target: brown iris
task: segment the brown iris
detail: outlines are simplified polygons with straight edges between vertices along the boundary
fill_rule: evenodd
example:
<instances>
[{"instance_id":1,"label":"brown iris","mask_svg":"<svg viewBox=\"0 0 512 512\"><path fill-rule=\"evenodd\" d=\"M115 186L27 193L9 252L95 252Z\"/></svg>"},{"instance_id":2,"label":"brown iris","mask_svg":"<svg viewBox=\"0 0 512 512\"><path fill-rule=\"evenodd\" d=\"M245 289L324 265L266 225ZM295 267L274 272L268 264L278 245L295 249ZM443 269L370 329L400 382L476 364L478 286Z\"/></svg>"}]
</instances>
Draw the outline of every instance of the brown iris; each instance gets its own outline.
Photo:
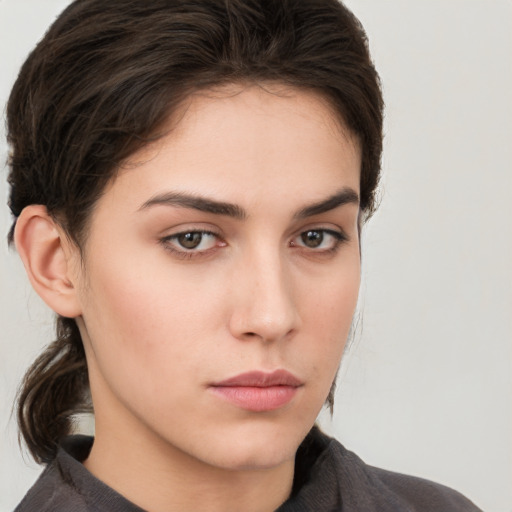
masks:
<instances>
[{"instance_id":1,"label":"brown iris","mask_svg":"<svg viewBox=\"0 0 512 512\"><path fill-rule=\"evenodd\" d=\"M305 246L311 248L315 248L319 247L322 243L324 238L324 233L321 231L310 230L312 231L307 231L301 234L301 238Z\"/></svg>"},{"instance_id":2,"label":"brown iris","mask_svg":"<svg viewBox=\"0 0 512 512\"><path fill-rule=\"evenodd\" d=\"M178 243L183 247L187 249L193 249L198 247L202 240L203 234L199 232L189 232L187 233L180 234L177 238Z\"/></svg>"}]
</instances>

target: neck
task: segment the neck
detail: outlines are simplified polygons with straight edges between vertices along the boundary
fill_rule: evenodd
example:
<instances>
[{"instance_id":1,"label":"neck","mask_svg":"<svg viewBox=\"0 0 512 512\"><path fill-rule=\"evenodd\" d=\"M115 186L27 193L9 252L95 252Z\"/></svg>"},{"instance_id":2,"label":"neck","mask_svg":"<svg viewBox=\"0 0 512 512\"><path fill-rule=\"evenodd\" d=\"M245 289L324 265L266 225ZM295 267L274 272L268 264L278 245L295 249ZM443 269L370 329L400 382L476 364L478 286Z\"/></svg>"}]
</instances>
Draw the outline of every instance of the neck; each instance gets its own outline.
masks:
<instances>
[{"instance_id":1,"label":"neck","mask_svg":"<svg viewBox=\"0 0 512 512\"><path fill-rule=\"evenodd\" d=\"M101 418L97 418L95 440L90 454L84 465L92 474L130 501L149 512L193 511L198 512L236 512L242 510L246 512L270 512L275 510L289 497L292 488L294 471L294 459L288 460L275 467L237 470L220 468L204 463L169 445L163 440L148 439L147 433L124 435L127 429L115 430L102 424Z\"/></svg>"}]
</instances>

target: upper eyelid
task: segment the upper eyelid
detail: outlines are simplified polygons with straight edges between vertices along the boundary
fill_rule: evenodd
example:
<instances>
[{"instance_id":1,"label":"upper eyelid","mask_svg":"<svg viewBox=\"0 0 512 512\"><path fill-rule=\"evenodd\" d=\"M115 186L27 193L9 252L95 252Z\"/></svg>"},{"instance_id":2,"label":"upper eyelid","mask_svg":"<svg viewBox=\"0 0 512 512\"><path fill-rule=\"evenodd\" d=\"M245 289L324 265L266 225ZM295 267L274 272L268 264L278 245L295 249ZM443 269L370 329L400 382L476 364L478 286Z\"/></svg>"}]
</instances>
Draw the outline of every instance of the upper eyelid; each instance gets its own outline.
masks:
<instances>
[{"instance_id":1,"label":"upper eyelid","mask_svg":"<svg viewBox=\"0 0 512 512\"><path fill-rule=\"evenodd\" d=\"M165 239L174 238L181 235L189 233L200 233L212 235L220 238L224 238L222 231L211 227L187 227L181 228L181 227L177 230L163 235L159 238ZM338 226L334 227L328 226L323 226L313 225L299 228L295 230L286 237L288 238L292 238L300 235L308 231L320 231L335 235L340 235L348 238L348 236L345 230Z\"/></svg>"},{"instance_id":2,"label":"upper eyelid","mask_svg":"<svg viewBox=\"0 0 512 512\"><path fill-rule=\"evenodd\" d=\"M197 229L181 229L178 231L162 236L162 238L175 238L181 235L192 233L198 233L217 236L221 235L217 232L213 230L209 229L201 229L195 228Z\"/></svg>"},{"instance_id":3,"label":"upper eyelid","mask_svg":"<svg viewBox=\"0 0 512 512\"><path fill-rule=\"evenodd\" d=\"M302 230L296 235L291 238L294 239L299 237L303 234L311 231L315 231L322 232L335 238L337 242L345 242L350 240L349 236L342 230L338 230L327 228L309 228L311 229Z\"/></svg>"},{"instance_id":4,"label":"upper eyelid","mask_svg":"<svg viewBox=\"0 0 512 512\"><path fill-rule=\"evenodd\" d=\"M348 238L348 232L339 225L330 225L326 226L325 224L312 224L299 229L294 231L291 235L291 237L299 236L304 233L310 231L319 231L330 234L335 235L340 235L343 237Z\"/></svg>"},{"instance_id":5,"label":"upper eyelid","mask_svg":"<svg viewBox=\"0 0 512 512\"><path fill-rule=\"evenodd\" d=\"M197 233L210 234L223 239L222 231L214 227L204 225L206 226L196 226L192 227L186 226L182 227L180 226L163 230L162 234L158 236L161 239L167 239L174 238L181 235L189 233Z\"/></svg>"},{"instance_id":6,"label":"upper eyelid","mask_svg":"<svg viewBox=\"0 0 512 512\"><path fill-rule=\"evenodd\" d=\"M219 241L226 242L226 236L219 230L214 229L211 227L188 227L181 227L177 230L159 237L160 243L165 243L166 241L175 240L180 236L189 233L200 233L204 235L210 235L214 237ZM309 231L318 231L323 232L336 238L340 242L345 242L350 240L350 237L345 230L340 227L311 225L303 227L295 231L286 237L287 240L292 240ZM195 251L199 253L203 251Z\"/></svg>"}]
</instances>

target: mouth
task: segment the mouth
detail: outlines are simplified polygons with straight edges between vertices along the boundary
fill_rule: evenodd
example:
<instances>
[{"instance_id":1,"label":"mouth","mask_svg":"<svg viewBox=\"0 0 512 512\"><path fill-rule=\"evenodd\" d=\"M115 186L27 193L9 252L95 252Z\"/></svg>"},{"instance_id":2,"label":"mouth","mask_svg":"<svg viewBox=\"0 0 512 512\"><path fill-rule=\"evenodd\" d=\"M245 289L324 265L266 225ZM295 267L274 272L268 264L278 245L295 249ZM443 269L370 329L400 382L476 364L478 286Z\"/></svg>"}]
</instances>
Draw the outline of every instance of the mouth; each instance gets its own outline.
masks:
<instances>
[{"instance_id":1,"label":"mouth","mask_svg":"<svg viewBox=\"0 0 512 512\"><path fill-rule=\"evenodd\" d=\"M303 382L291 373L285 370L277 370L270 373L259 371L247 372L212 384L208 387L216 396L236 406L249 411L256 412L272 411L283 407L292 401L299 388L303 386Z\"/></svg>"}]
</instances>

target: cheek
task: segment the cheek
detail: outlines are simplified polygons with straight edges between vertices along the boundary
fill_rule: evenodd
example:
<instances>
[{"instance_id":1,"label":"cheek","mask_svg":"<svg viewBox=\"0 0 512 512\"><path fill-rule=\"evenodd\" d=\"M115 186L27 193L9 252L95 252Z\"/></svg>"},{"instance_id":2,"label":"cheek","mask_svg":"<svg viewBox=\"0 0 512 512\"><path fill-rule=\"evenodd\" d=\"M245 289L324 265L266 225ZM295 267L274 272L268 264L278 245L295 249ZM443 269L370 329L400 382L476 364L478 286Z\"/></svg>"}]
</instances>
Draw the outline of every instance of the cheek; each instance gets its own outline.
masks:
<instances>
[{"instance_id":1,"label":"cheek","mask_svg":"<svg viewBox=\"0 0 512 512\"><path fill-rule=\"evenodd\" d=\"M85 300L84 317L88 336L96 364L104 378L112 387L125 386L124 380L129 381L128 387L137 393L137 386L142 385L149 392L161 390L163 386L184 382L187 374L193 373L200 360L199 355L206 352L204 326L208 325L213 329L216 319L213 301L198 301L199 291L197 286L182 282L165 267L140 262L135 258L114 258L111 265L106 259L96 268L91 268L89 272L89 284Z\"/></svg>"},{"instance_id":2,"label":"cheek","mask_svg":"<svg viewBox=\"0 0 512 512\"><path fill-rule=\"evenodd\" d=\"M358 298L360 282L360 264L358 255L349 262L331 273L330 277L323 282L322 286L302 288L300 297L303 307L301 334L297 339L302 348L292 347L298 351L294 355L310 362L315 380L327 393L336 374L350 332Z\"/></svg>"},{"instance_id":3,"label":"cheek","mask_svg":"<svg viewBox=\"0 0 512 512\"><path fill-rule=\"evenodd\" d=\"M311 327L324 334L326 338L319 337L319 339L325 339L326 343L336 343L340 341L340 336L344 342L349 330L358 299L360 282L360 264L359 255L354 252L347 257L340 265L334 267L330 273L324 278L320 285L302 289L303 300L308 302L308 316Z\"/></svg>"}]
</instances>

